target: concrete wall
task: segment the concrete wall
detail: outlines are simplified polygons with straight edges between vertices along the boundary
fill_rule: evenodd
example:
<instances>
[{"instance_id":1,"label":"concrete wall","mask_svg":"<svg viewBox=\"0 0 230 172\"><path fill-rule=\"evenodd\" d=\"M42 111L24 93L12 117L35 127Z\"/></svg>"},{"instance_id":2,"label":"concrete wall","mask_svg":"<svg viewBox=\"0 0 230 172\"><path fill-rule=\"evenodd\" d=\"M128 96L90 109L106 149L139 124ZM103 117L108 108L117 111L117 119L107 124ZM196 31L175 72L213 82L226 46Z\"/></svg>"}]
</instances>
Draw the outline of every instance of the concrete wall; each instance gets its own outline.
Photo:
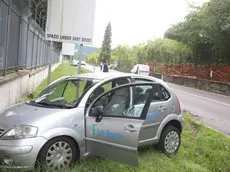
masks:
<instances>
[{"instance_id":1,"label":"concrete wall","mask_svg":"<svg viewBox=\"0 0 230 172\"><path fill-rule=\"evenodd\" d=\"M12 80L1 85L0 86L0 112L4 111L7 108L12 105L17 103L23 98L33 91L40 85L43 80L47 78L48 74L48 67L47 67L40 69L23 75ZM56 64L52 66L52 71L56 69L59 65L59 63Z\"/></svg>"},{"instance_id":2,"label":"concrete wall","mask_svg":"<svg viewBox=\"0 0 230 172\"><path fill-rule=\"evenodd\" d=\"M166 75L164 75L163 78L164 81L167 82L174 83L180 85L182 85L195 88L202 90L208 91L210 92L217 93L225 95L230 96L230 84L218 82L216 81L207 80L195 79L189 78L177 77Z\"/></svg>"},{"instance_id":3,"label":"concrete wall","mask_svg":"<svg viewBox=\"0 0 230 172\"><path fill-rule=\"evenodd\" d=\"M150 75L156 78L161 79L162 79L162 74L158 73L151 73Z\"/></svg>"}]
</instances>

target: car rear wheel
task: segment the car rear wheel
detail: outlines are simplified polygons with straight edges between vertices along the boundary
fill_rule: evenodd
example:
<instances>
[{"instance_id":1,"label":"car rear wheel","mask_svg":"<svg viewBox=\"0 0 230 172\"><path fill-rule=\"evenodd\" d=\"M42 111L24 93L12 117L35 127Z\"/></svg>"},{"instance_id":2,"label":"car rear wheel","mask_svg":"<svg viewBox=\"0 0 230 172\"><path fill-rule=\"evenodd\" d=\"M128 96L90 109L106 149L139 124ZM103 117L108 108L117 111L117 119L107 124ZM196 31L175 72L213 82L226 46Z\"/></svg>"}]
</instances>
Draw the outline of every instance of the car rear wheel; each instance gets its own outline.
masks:
<instances>
[{"instance_id":1,"label":"car rear wheel","mask_svg":"<svg viewBox=\"0 0 230 172\"><path fill-rule=\"evenodd\" d=\"M167 126L163 131L161 135L161 137L157 147L167 155L169 156L174 155L178 152L181 142L181 133L176 127L172 126Z\"/></svg>"},{"instance_id":2,"label":"car rear wheel","mask_svg":"<svg viewBox=\"0 0 230 172\"><path fill-rule=\"evenodd\" d=\"M65 137L57 137L59 138L55 138L47 142L43 147L39 154L38 159L39 164L46 168L50 168L56 170L57 170L72 166L77 160L79 157L78 151L74 142L71 138Z\"/></svg>"}]
</instances>

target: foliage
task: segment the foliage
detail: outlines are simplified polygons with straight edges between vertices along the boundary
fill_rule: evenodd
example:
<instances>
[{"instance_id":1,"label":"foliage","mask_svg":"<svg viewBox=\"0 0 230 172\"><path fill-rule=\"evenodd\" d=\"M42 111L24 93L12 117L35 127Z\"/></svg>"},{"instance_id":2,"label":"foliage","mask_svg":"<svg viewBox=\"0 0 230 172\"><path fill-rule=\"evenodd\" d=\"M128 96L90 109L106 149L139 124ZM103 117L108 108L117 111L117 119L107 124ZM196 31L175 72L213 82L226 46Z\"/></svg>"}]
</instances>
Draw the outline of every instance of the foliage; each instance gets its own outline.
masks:
<instances>
[{"instance_id":1,"label":"foliage","mask_svg":"<svg viewBox=\"0 0 230 172\"><path fill-rule=\"evenodd\" d=\"M85 58L85 61L90 64L99 64L101 62L100 59L101 50L98 50L98 51L89 55Z\"/></svg>"},{"instance_id":2,"label":"foliage","mask_svg":"<svg viewBox=\"0 0 230 172\"><path fill-rule=\"evenodd\" d=\"M116 57L119 62L119 66L124 66L129 67L134 65L138 63L147 62L151 62L154 64L173 64L182 62L181 58L185 53L187 58L189 55L190 50L182 44L172 40L166 39L159 39L154 41L148 41L147 45L142 45L131 47L125 45L116 47L113 51L113 53Z\"/></svg>"},{"instance_id":3,"label":"foliage","mask_svg":"<svg viewBox=\"0 0 230 172\"><path fill-rule=\"evenodd\" d=\"M201 8L195 8L186 16L184 21L173 26L165 32L165 37L181 42L187 45L192 49L193 55L193 63L207 64L214 63L219 64L226 63L230 63L230 28L230 0L210 0L209 2L204 4Z\"/></svg>"},{"instance_id":4,"label":"foliage","mask_svg":"<svg viewBox=\"0 0 230 172\"><path fill-rule=\"evenodd\" d=\"M132 68L135 64L139 63L150 62L156 65L159 64L174 64L183 63L186 61L192 61L191 59L192 54L191 49L181 43L178 42L173 40L167 39L160 39L153 41L148 41L147 45L142 44L131 47L127 45L119 45L114 49L112 51L112 58L111 63L115 63L115 60L119 62L119 64L118 62L119 67L125 67ZM88 62L94 63L98 56L98 52L88 56L87 59Z\"/></svg>"},{"instance_id":5,"label":"foliage","mask_svg":"<svg viewBox=\"0 0 230 172\"><path fill-rule=\"evenodd\" d=\"M110 21L107 26L105 31L104 38L101 49L99 57L99 61L102 62L102 61L106 61L110 62L111 58L111 50L112 34Z\"/></svg>"},{"instance_id":6,"label":"foliage","mask_svg":"<svg viewBox=\"0 0 230 172\"><path fill-rule=\"evenodd\" d=\"M74 54L74 59L77 60L78 60L78 53L76 51Z\"/></svg>"},{"instance_id":7,"label":"foliage","mask_svg":"<svg viewBox=\"0 0 230 172\"><path fill-rule=\"evenodd\" d=\"M131 68L134 64L150 62L157 68L163 64L180 64L184 63L203 64L230 64L230 0L211 0L200 7L190 6L191 10L189 14L185 17L183 21L173 25L165 32L164 39L149 40L148 42L131 47L127 45L119 45L114 49L112 51L112 57L111 64L117 59L120 67L127 67ZM93 54L90 58L91 60L97 56Z\"/></svg>"}]
</instances>

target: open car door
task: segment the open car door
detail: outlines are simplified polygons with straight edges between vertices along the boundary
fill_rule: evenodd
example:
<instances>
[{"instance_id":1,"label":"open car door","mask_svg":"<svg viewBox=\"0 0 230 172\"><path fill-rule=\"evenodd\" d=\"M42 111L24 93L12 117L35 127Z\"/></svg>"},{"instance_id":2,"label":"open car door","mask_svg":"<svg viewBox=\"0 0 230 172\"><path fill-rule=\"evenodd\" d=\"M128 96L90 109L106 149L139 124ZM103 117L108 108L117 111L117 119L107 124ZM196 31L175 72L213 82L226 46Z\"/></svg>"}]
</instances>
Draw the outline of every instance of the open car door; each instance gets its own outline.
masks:
<instances>
[{"instance_id":1,"label":"open car door","mask_svg":"<svg viewBox=\"0 0 230 172\"><path fill-rule=\"evenodd\" d=\"M151 82L147 82L145 83L136 83L123 85L112 89L104 93L93 101L93 102L87 110L85 118L85 125L86 151L93 155L102 157L108 159L117 161L128 164L138 166L137 153L137 149L138 145L139 135L142 125L146 118L151 100L153 89L155 84Z\"/></svg>"}]
</instances>

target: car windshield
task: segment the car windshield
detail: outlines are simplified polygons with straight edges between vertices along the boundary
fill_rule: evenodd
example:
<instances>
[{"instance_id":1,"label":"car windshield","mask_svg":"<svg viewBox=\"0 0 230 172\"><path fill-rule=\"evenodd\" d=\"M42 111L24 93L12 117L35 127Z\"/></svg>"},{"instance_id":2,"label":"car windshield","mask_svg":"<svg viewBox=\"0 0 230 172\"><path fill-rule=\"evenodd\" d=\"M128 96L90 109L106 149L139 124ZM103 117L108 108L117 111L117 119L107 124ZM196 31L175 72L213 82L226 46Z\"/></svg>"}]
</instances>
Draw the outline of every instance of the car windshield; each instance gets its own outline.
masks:
<instances>
[{"instance_id":1,"label":"car windshield","mask_svg":"<svg viewBox=\"0 0 230 172\"><path fill-rule=\"evenodd\" d=\"M36 99L30 102L31 103L39 105L48 107L67 108L71 108L76 107L76 106L84 95L88 90L90 88L96 83L95 81L87 79L83 79L77 78L79 79L74 79L61 81L48 87L41 92L37 97Z\"/></svg>"}]
</instances>

